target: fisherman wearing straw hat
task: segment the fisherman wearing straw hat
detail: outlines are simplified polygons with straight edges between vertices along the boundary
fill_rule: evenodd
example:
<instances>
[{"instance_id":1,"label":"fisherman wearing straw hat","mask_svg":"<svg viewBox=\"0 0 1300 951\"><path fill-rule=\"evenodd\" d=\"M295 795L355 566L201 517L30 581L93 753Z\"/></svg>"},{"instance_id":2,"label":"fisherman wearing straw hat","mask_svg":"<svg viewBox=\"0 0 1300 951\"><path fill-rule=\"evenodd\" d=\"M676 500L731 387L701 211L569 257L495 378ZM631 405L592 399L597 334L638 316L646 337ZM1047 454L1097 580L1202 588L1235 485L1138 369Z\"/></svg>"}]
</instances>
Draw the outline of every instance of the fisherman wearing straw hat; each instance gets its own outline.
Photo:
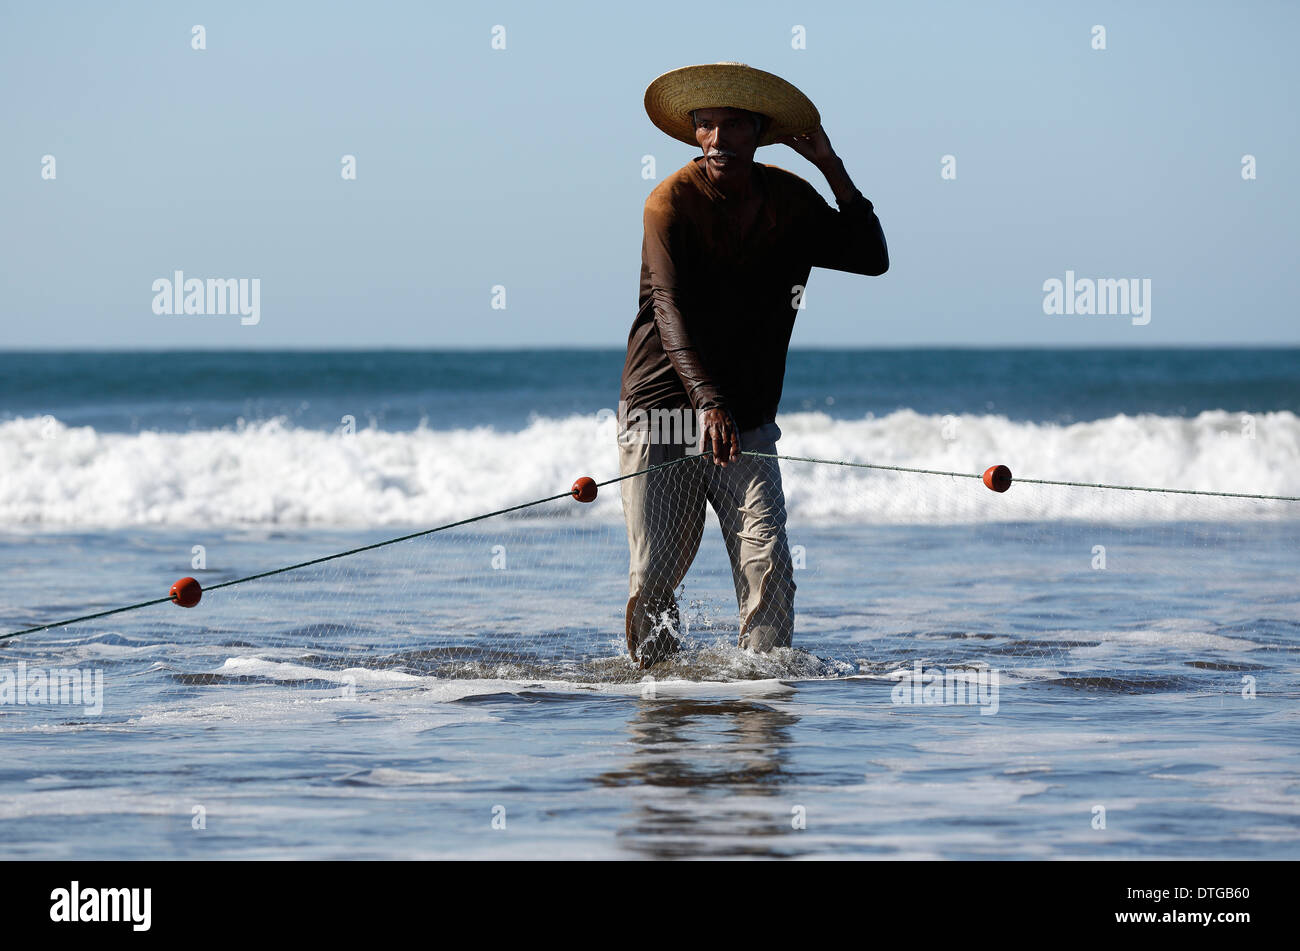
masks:
<instances>
[{"instance_id":1,"label":"fisherman wearing straw hat","mask_svg":"<svg viewBox=\"0 0 1300 951\"><path fill-rule=\"evenodd\" d=\"M777 76L737 62L679 68L654 79L645 93L645 109L657 128L703 152L657 186L645 203L639 310L631 330L621 386L619 440L621 472L626 475L704 451L711 455L621 482L631 559L626 631L629 653L645 669L677 650L680 619L675 594L701 543L706 503L713 507L723 531L740 612L740 646L762 651L792 645L794 582L785 526L785 505L777 459L741 454L742 450L774 455L780 432L775 422L790 337L812 266L878 276L889 267L885 239L872 204L855 188L821 124L817 109L801 91ZM757 146L787 144L821 171L840 208L834 211L808 182L786 170L752 161Z\"/></svg>"}]
</instances>

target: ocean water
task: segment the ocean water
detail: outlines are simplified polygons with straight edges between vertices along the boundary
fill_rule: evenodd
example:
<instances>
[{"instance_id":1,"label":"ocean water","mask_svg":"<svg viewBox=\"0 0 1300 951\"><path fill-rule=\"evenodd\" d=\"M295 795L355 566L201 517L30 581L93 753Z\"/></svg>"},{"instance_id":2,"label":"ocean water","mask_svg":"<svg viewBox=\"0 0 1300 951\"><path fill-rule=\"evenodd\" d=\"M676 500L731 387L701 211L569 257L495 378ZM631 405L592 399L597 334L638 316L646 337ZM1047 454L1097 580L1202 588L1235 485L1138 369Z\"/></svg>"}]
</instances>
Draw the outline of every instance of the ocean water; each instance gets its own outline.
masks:
<instances>
[{"instance_id":1,"label":"ocean water","mask_svg":"<svg viewBox=\"0 0 1300 951\"><path fill-rule=\"evenodd\" d=\"M0 854L6 858L487 857L1293 858L1300 854L1300 523L1298 503L1017 483L1002 496L969 479L789 461L782 464L798 566L796 648L764 656L741 651L726 559L714 520L682 593L686 651L648 674L628 663L621 641L627 554L616 490L587 505L566 499L229 587L221 583L564 492L578 475L612 478L619 352L263 353L0 354L0 620L5 632L164 596L172 580L192 574L209 590L191 611L164 604L0 641ZM972 473L1001 462L1024 478L1300 497L1300 351L925 351L794 352L779 420L783 455ZM63 668L101 686L76 704L31 695L33 676ZM26 703L4 702L5 670L27 685Z\"/></svg>"}]
</instances>

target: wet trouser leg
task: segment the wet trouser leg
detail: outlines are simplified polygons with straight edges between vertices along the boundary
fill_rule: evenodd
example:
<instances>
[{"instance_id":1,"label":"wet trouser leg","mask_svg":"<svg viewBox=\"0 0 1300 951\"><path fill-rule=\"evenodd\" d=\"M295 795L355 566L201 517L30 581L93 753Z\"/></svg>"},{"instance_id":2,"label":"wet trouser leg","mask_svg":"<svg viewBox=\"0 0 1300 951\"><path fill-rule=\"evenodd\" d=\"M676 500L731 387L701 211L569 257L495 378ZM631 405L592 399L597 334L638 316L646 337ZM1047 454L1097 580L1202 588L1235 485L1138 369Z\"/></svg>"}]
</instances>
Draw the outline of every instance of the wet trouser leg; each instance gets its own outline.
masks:
<instances>
[{"instance_id":1,"label":"wet trouser leg","mask_svg":"<svg viewBox=\"0 0 1300 951\"><path fill-rule=\"evenodd\" d=\"M620 484L630 552L629 595L625 618L628 652L636 659L643 644L658 632L679 637L680 619L675 593L697 553L703 532L706 500L701 477L707 460L696 457L648 474L622 480ZM619 443L621 474L625 475L685 457L684 445L658 444L634 436Z\"/></svg>"},{"instance_id":2,"label":"wet trouser leg","mask_svg":"<svg viewBox=\"0 0 1300 951\"><path fill-rule=\"evenodd\" d=\"M778 460L743 455L739 461L719 470L707 483L709 502L717 513L731 564L741 623L739 645L759 651L792 646L795 583L786 530L786 512ZM776 454L775 440L741 439L744 450Z\"/></svg>"}]
</instances>

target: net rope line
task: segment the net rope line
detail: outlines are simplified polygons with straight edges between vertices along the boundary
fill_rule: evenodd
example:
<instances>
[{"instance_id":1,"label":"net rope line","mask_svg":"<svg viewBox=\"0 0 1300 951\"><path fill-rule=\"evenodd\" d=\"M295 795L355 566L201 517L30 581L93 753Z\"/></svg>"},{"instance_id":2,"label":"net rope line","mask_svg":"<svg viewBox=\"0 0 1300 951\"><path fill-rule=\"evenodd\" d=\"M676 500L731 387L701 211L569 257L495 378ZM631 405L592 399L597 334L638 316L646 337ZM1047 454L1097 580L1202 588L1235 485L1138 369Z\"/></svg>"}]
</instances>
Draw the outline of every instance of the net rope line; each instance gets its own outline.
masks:
<instances>
[{"instance_id":1,"label":"net rope line","mask_svg":"<svg viewBox=\"0 0 1300 951\"><path fill-rule=\"evenodd\" d=\"M204 593L346 557L566 498L573 498L575 493L571 490L430 528L290 565L211 585L203 589ZM1018 483L1115 490L1238 498L1266 501L1300 502L1300 497L1106 484L1015 477L1014 482ZM742 451L742 455L763 458L928 475L981 479L979 474L765 453ZM149 600L33 627L0 635L0 641L19 636L172 602L169 596ZM693 459L711 455L712 449L594 483L598 488L681 464Z\"/></svg>"},{"instance_id":2,"label":"net rope line","mask_svg":"<svg viewBox=\"0 0 1300 951\"><path fill-rule=\"evenodd\" d=\"M574 491L569 491L522 503L431 528L298 563L211 585L203 589L204 593L330 561L480 521L565 498L574 498ZM0 635L0 641L22 635L104 617L172 601L171 596L154 599ZM616 483L657 470L680 464L696 456L687 456L596 483L597 488ZM700 454L708 455L711 451Z\"/></svg>"},{"instance_id":3,"label":"net rope line","mask_svg":"<svg viewBox=\"0 0 1300 951\"><path fill-rule=\"evenodd\" d=\"M1195 495L1275 501L1299 502L1300 497L1215 491L1117 485L1056 480L1035 479L1015 477L1013 482L1017 483L1160 493ZM922 474L978 479L982 479L982 474L977 474L835 460L761 453L744 450L743 455L784 460Z\"/></svg>"}]
</instances>

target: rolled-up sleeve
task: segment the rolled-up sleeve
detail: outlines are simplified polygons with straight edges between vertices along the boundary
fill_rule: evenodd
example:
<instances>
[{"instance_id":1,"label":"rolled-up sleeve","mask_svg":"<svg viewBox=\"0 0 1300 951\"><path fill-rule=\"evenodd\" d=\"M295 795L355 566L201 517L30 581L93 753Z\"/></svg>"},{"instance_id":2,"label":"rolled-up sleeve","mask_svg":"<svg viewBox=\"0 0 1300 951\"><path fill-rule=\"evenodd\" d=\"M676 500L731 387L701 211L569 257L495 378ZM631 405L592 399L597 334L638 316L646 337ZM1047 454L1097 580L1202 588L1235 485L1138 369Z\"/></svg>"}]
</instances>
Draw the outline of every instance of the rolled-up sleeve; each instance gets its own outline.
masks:
<instances>
[{"instance_id":1,"label":"rolled-up sleeve","mask_svg":"<svg viewBox=\"0 0 1300 951\"><path fill-rule=\"evenodd\" d=\"M883 275L889 267L888 251L882 228L872 203L858 191L846 201L838 202L839 210L833 210L817 191L808 184L807 213L804 217L802 241L807 250L809 263L814 266L871 276Z\"/></svg>"},{"instance_id":2,"label":"rolled-up sleeve","mask_svg":"<svg viewBox=\"0 0 1300 951\"><path fill-rule=\"evenodd\" d=\"M689 399L695 411L727 407L724 396L711 376L688 330L682 313L684 281L688 278L689 263L680 231L670 212L652 202L647 202L644 214L643 260L649 272L652 292L655 323L663 349L684 386Z\"/></svg>"}]
</instances>

